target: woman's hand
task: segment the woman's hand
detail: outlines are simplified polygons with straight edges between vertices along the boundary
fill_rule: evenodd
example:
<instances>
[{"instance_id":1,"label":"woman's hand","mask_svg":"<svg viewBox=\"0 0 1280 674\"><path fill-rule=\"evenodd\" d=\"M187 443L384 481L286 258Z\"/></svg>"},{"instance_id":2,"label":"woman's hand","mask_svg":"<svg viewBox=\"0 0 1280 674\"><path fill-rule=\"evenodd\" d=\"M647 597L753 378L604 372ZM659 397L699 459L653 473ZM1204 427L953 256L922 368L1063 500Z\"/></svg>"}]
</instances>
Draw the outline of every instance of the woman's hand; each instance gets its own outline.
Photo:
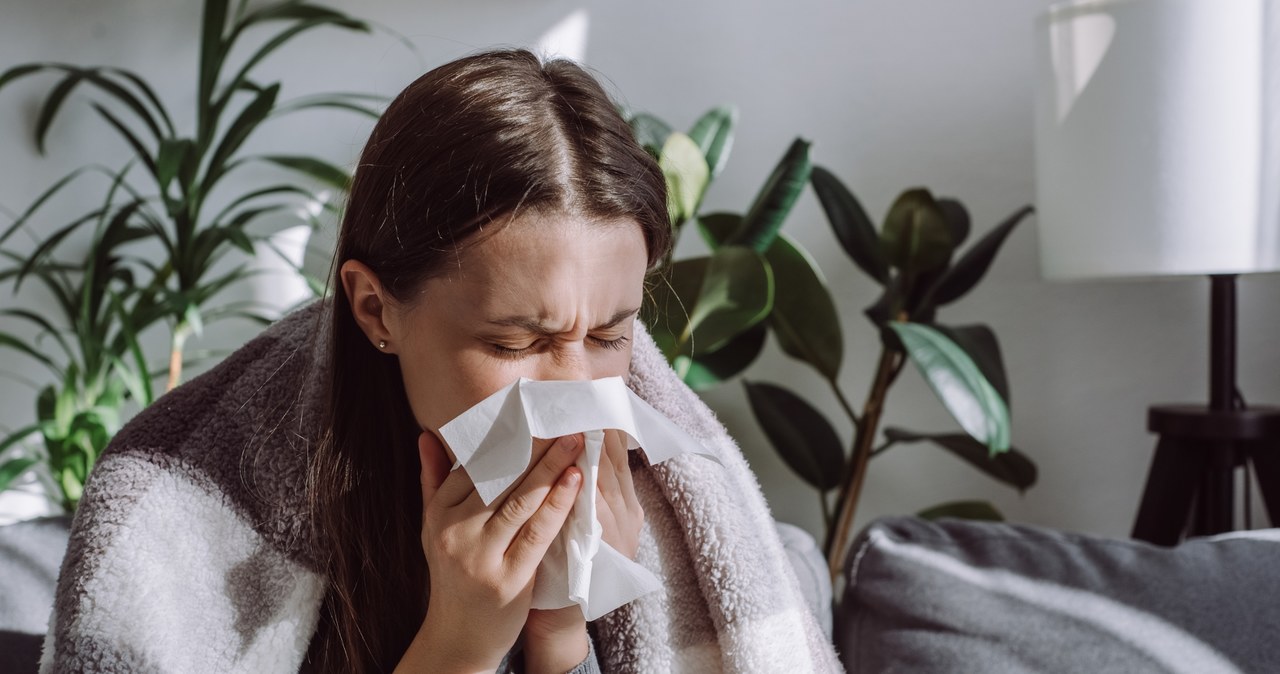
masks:
<instances>
[{"instance_id":1,"label":"woman's hand","mask_svg":"<svg viewBox=\"0 0 1280 674\"><path fill-rule=\"evenodd\" d=\"M427 431L419 437L423 507L422 540L430 577L430 598L424 623L397 669L425 671L494 671L528 620L536 569L566 520L582 482L581 471L572 465L583 448L580 436L567 436L535 447L536 464L502 496L486 507L464 470L450 471L449 461L435 435ZM584 630L581 656L566 669L571 668L587 654Z\"/></svg>"},{"instance_id":2,"label":"woman's hand","mask_svg":"<svg viewBox=\"0 0 1280 674\"><path fill-rule=\"evenodd\" d=\"M600 463L597 493L597 514L603 530L602 538L612 547L634 561L638 549L640 532L643 526L644 512L636 496L629 464L625 440L619 431L607 430Z\"/></svg>"},{"instance_id":3,"label":"woman's hand","mask_svg":"<svg viewBox=\"0 0 1280 674\"><path fill-rule=\"evenodd\" d=\"M636 557L644 514L636 496L627 458L627 450L624 438L618 431L606 430L601 456L596 495L597 515L602 527L602 538L612 547L632 559ZM565 671L576 666L585 655L585 620L579 606L572 605L566 608L551 610L531 610L525 632L525 663L527 671ZM566 655L577 652L579 642L582 646L582 656L575 659Z\"/></svg>"}]
</instances>

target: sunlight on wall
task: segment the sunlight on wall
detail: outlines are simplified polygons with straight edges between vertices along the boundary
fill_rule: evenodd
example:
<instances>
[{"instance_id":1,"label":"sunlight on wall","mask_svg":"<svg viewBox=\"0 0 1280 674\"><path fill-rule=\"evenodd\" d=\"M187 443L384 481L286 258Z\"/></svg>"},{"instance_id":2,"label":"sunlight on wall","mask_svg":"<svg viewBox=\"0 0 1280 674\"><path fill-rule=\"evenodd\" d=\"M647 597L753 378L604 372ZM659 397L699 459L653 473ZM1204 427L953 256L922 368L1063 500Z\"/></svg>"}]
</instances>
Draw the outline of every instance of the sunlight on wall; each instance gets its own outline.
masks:
<instances>
[{"instance_id":1,"label":"sunlight on wall","mask_svg":"<svg viewBox=\"0 0 1280 674\"><path fill-rule=\"evenodd\" d=\"M589 12L581 8L572 12L545 32L533 45L533 50L545 58L558 57L566 58L581 63L585 61L589 28Z\"/></svg>"}]
</instances>

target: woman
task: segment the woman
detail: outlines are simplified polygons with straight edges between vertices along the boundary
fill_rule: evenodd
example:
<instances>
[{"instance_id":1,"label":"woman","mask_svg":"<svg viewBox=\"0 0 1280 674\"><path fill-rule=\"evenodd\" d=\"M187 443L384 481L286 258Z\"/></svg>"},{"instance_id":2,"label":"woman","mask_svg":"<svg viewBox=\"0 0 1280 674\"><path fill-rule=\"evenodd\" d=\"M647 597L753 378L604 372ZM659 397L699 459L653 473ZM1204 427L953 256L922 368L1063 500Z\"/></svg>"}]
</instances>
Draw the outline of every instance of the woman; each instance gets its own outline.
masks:
<instances>
[{"instance_id":1,"label":"woman","mask_svg":"<svg viewBox=\"0 0 1280 674\"><path fill-rule=\"evenodd\" d=\"M802 600L753 479L723 428L669 369L637 320L646 276L671 245L663 176L594 79L571 62L541 62L525 51L498 51L469 56L429 72L402 92L379 120L357 166L337 248L335 297L285 319L211 371L156 403L123 429L97 467L77 515L44 660L44 670L130 671L138 668L264 671L592 671L837 670L833 656ZM627 376L632 389L716 451L719 461L652 467L609 434L596 498L605 541L659 575L665 586L594 623L594 641L578 607L544 611L529 608L536 567L565 520L583 479L573 464L583 443L577 436L537 441L530 470L502 497L486 507L437 435L441 425L515 379L579 380Z\"/></svg>"}]
</instances>

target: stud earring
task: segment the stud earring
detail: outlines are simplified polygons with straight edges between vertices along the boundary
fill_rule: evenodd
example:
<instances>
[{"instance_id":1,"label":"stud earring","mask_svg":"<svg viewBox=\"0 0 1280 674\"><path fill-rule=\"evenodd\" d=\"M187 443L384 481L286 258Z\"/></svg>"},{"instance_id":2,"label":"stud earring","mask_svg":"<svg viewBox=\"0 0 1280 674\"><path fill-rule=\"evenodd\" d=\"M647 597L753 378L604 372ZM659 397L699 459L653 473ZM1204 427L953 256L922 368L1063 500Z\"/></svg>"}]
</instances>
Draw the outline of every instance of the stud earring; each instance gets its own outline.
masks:
<instances>
[{"instance_id":1,"label":"stud earring","mask_svg":"<svg viewBox=\"0 0 1280 674\"><path fill-rule=\"evenodd\" d=\"M385 349L388 343L384 340L380 340L378 344L378 348L381 349Z\"/></svg>"}]
</instances>

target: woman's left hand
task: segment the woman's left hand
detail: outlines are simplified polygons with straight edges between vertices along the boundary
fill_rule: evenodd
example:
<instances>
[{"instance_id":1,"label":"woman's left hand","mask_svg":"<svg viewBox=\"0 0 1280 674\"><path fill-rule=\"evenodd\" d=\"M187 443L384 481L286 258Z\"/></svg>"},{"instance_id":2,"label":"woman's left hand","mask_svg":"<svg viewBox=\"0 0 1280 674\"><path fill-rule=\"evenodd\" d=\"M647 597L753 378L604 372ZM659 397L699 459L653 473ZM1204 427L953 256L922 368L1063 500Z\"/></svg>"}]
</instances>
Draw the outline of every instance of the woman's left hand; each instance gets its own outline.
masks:
<instances>
[{"instance_id":1,"label":"woman's left hand","mask_svg":"<svg viewBox=\"0 0 1280 674\"><path fill-rule=\"evenodd\" d=\"M637 498L628 461L628 452L624 438L619 431L606 430L604 446L601 456L596 498L598 518L602 526L604 541L630 559L635 559L639 544L639 538L644 519L644 512Z\"/></svg>"},{"instance_id":2,"label":"woman's left hand","mask_svg":"<svg viewBox=\"0 0 1280 674\"><path fill-rule=\"evenodd\" d=\"M602 537L606 543L630 559L634 559L639 545L639 535L643 525L644 512L636 496L628 460L625 440L619 432L607 429L601 455L596 497L597 515L602 527ZM544 656L555 652L559 641L585 631L585 621L580 608L576 604L565 608L552 610L531 610L526 625L526 667L531 671L541 671L537 664Z\"/></svg>"}]
</instances>

